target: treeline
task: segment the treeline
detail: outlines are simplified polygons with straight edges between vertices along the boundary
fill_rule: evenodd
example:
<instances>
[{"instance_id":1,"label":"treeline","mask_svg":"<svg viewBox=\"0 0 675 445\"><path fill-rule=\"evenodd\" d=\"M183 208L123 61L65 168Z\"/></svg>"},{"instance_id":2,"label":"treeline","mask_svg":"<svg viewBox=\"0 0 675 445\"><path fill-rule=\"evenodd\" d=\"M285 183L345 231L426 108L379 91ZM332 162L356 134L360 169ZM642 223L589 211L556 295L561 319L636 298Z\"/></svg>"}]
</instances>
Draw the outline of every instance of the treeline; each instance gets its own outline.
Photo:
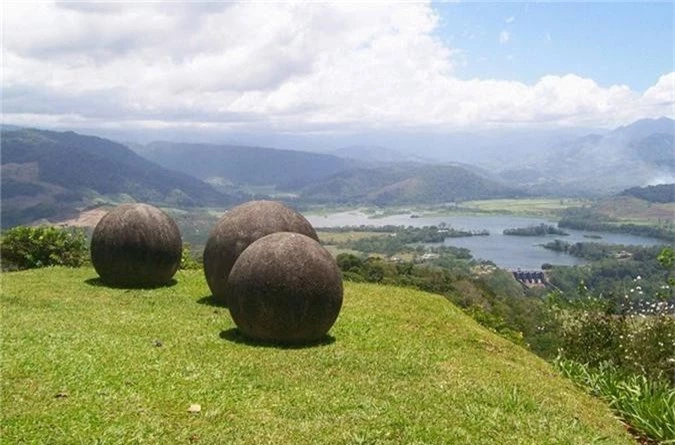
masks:
<instances>
[{"instance_id":1,"label":"treeline","mask_svg":"<svg viewBox=\"0 0 675 445\"><path fill-rule=\"evenodd\" d=\"M527 227L519 228L507 229L503 230L503 235L528 236L536 236L553 235L568 236L569 234L552 225L547 225L543 223L537 225L532 225Z\"/></svg>"},{"instance_id":2,"label":"treeline","mask_svg":"<svg viewBox=\"0 0 675 445\"><path fill-rule=\"evenodd\" d=\"M353 232L386 233L386 236L376 235L355 239L350 239L335 243L337 247L350 249L365 253L377 253L389 256L403 252L417 252L422 254L427 250L418 244L443 243L446 238L470 236L474 236L473 232L464 231L441 227L432 226L418 227L410 227L388 225L383 227L360 226L356 227L343 227L331 229L318 229L322 231L331 231L337 233ZM457 253L469 258L471 257L468 249L448 248L448 252Z\"/></svg>"},{"instance_id":3,"label":"treeline","mask_svg":"<svg viewBox=\"0 0 675 445\"><path fill-rule=\"evenodd\" d=\"M630 258L634 252L643 252L645 248L637 246L629 246L590 242L583 242L571 243L557 239L543 245L544 248L554 251L563 252L576 257L586 259L590 261L597 261L614 257L621 259ZM648 249L653 250L654 248Z\"/></svg>"},{"instance_id":4,"label":"treeline","mask_svg":"<svg viewBox=\"0 0 675 445\"><path fill-rule=\"evenodd\" d=\"M675 202L675 183L671 184L665 184L643 187L636 187L628 189L620 193L620 196L630 196L656 203L670 203Z\"/></svg>"},{"instance_id":5,"label":"treeline","mask_svg":"<svg viewBox=\"0 0 675 445\"><path fill-rule=\"evenodd\" d=\"M485 236L489 235L489 231L485 230L477 231L468 231L455 229L441 223L439 226L428 226L420 227L397 225L374 226L370 225L348 226L318 228L319 231L333 233L360 232L389 233L396 233L398 237L401 234L406 237L420 239L412 242L441 242L444 238L475 236ZM431 241L433 238L440 241ZM422 241L427 238L430 241Z\"/></svg>"},{"instance_id":6,"label":"treeline","mask_svg":"<svg viewBox=\"0 0 675 445\"><path fill-rule=\"evenodd\" d=\"M571 244L557 240L544 246L554 250L565 251L571 255L592 261L583 267L569 266L554 266L549 271L549 281L570 298L577 298L583 295L587 289L618 306L628 301L651 300L669 293L669 289L662 287L672 272L663 268L659 261L659 255L664 246L627 246L596 243L577 243Z\"/></svg>"},{"instance_id":7,"label":"treeline","mask_svg":"<svg viewBox=\"0 0 675 445\"><path fill-rule=\"evenodd\" d=\"M562 218L558 224L559 227L579 230L592 231L604 231L618 233L624 233L641 236L657 238L675 243L675 232L667 228L633 224L629 223L623 224L617 224L610 218L587 208L570 208L565 210Z\"/></svg>"}]
</instances>

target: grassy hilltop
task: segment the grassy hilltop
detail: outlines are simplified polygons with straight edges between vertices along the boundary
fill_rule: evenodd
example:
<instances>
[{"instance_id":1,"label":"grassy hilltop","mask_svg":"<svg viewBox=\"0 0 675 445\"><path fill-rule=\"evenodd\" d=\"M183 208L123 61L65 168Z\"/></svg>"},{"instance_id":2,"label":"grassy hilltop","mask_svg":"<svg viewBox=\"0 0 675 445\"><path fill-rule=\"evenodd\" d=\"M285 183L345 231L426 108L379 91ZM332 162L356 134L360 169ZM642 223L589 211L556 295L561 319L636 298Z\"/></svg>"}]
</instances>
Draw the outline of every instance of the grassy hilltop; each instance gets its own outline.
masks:
<instances>
[{"instance_id":1,"label":"grassy hilltop","mask_svg":"<svg viewBox=\"0 0 675 445\"><path fill-rule=\"evenodd\" d=\"M3 274L1 295L2 319L2 408L0 433L3 443L250 443L301 444L370 443L544 444L633 443L630 437L604 404L586 395L531 353L485 330L440 296L394 287L346 283L344 307L327 343L307 348L281 348L249 344L239 337L226 309L211 305L202 271L179 271L176 285L154 290L119 290L99 286L93 269L54 268ZM200 404L200 413L187 412L191 404Z\"/></svg>"}]
</instances>

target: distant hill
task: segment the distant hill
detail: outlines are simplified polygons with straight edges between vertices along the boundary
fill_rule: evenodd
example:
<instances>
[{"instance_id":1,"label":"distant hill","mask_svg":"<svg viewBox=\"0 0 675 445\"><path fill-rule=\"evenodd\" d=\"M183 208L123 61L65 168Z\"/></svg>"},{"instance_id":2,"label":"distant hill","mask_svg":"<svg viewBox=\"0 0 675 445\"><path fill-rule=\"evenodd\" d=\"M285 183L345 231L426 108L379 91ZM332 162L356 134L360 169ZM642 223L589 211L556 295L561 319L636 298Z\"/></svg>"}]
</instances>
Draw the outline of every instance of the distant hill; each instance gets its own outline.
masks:
<instances>
[{"instance_id":1,"label":"distant hill","mask_svg":"<svg viewBox=\"0 0 675 445\"><path fill-rule=\"evenodd\" d=\"M625 190L618 195L622 196L630 196L645 200L654 203L675 203L675 184L664 184L660 185L643 187L637 187Z\"/></svg>"},{"instance_id":2,"label":"distant hill","mask_svg":"<svg viewBox=\"0 0 675 445\"><path fill-rule=\"evenodd\" d=\"M142 155L164 167L184 172L203 180L210 180L215 178L224 179L239 184L262 185L290 185L297 187L354 168L355 162L331 155L260 147L226 145L154 142L144 146L133 147Z\"/></svg>"},{"instance_id":3,"label":"distant hill","mask_svg":"<svg viewBox=\"0 0 675 445\"><path fill-rule=\"evenodd\" d=\"M372 169L359 169L338 174L305 187L299 191L302 199L311 202L352 203L369 203L383 206L388 205L429 204L460 201L464 200L515 197L525 195L522 191L481 176L462 167L453 165L434 166L413 164L400 164Z\"/></svg>"},{"instance_id":4,"label":"distant hill","mask_svg":"<svg viewBox=\"0 0 675 445\"><path fill-rule=\"evenodd\" d=\"M674 142L675 138L672 134L662 133L654 133L648 136L632 140L629 144L629 149L642 161L654 166L667 168L671 170L675 169L675 157Z\"/></svg>"},{"instance_id":5,"label":"distant hill","mask_svg":"<svg viewBox=\"0 0 675 445\"><path fill-rule=\"evenodd\" d=\"M130 200L183 207L213 205L223 206L236 202L237 198L222 194L209 185L186 174L168 170L141 157L123 145L105 139L68 132L59 132L29 129L2 131L2 226L8 227L42 218L53 218L97 202Z\"/></svg>"},{"instance_id":6,"label":"distant hill","mask_svg":"<svg viewBox=\"0 0 675 445\"><path fill-rule=\"evenodd\" d=\"M657 119L642 119L634 122L628 125L619 127L610 133L614 136L621 136L630 139L641 139L656 133L675 135L675 121L666 117L662 117Z\"/></svg>"},{"instance_id":7,"label":"distant hill","mask_svg":"<svg viewBox=\"0 0 675 445\"><path fill-rule=\"evenodd\" d=\"M549 147L542 147L542 156L530 159L523 159L519 169L506 169L501 172L501 177L514 185L529 186L532 190L547 194L555 193L565 195L578 194L598 194L617 193L628 188L661 182L665 179L675 178L674 121L667 118L640 120L630 125L618 128L604 135L592 134Z\"/></svg>"},{"instance_id":8,"label":"distant hill","mask_svg":"<svg viewBox=\"0 0 675 445\"><path fill-rule=\"evenodd\" d=\"M400 151L380 146L366 145L351 145L334 150L328 153L338 157L356 160L374 166L385 164L408 162L413 162L429 164L438 163L436 161L413 154L407 154Z\"/></svg>"}]
</instances>

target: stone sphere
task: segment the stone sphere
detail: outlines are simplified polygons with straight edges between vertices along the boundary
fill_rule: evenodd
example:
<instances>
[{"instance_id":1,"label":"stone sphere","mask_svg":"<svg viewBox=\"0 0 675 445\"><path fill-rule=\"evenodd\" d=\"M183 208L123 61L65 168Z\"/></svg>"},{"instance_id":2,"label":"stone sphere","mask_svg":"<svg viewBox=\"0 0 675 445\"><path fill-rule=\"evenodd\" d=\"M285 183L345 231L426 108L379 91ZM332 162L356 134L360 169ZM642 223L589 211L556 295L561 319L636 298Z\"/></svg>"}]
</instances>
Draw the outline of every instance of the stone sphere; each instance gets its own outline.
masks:
<instances>
[{"instance_id":1,"label":"stone sphere","mask_svg":"<svg viewBox=\"0 0 675 445\"><path fill-rule=\"evenodd\" d=\"M241 332L249 338L275 343L298 344L311 343L323 339L338 317L343 302L343 289L340 271L331 254L316 241L298 233L281 232L266 236L252 243L239 257L230 274L229 281L230 291L229 300L231 316Z\"/></svg>"},{"instance_id":2,"label":"stone sphere","mask_svg":"<svg viewBox=\"0 0 675 445\"><path fill-rule=\"evenodd\" d=\"M217 223L210 234L203 253L204 272L208 285L215 300L224 305L228 305L228 277L232 268L240 254L253 242L267 235L278 232L291 232L300 233L318 241L318 237L312 226L302 215L287 207L277 202L269 201L252 201L236 207L226 212Z\"/></svg>"},{"instance_id":3,"label":"stone sphere","mask_svg":"<svg viewBox=\"0 0 675 445\"><path fill-rule=\"evenodd\" d=\"M117 207L106 214L95 227L91 242L91 257L93 265L103 283L116 287L137 288L161 286L169 282L179 267L182 250L182 243L180 231L174 220L158 208L145 204L125 204Z\"/></svg>"}]
</instances>

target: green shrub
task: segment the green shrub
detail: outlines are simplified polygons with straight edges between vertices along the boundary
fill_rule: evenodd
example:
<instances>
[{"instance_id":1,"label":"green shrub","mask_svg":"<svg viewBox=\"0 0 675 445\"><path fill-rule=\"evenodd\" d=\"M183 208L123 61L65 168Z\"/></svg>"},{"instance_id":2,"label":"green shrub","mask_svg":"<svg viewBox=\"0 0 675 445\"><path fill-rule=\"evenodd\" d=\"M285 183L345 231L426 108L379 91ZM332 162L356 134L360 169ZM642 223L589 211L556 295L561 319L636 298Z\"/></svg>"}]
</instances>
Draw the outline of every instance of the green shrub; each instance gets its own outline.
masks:
<instances>
[{"instance_id":1,"label":"green shrub","mask_svg":"<svg viewBox=\"0 0 675 445\"><path fill-rule=\"evenodd\" d=\"M524 346L526 345L522 333L512 328L506 323L502 317L497 314L491 313L487 311L480 306L475 305L465 309L465 312L473 318L478 323L503 337L508 339L517 344Z\"/></svg>"},{"instance_id":2,"label":"green shrub","mask_svg":"<svg viewBox=\"0 0 675 445\"><path fill-rule=\"evenodd\" d=\"M201 269L202 265L194 258L191 251L191 247L189 243L183 243L179 268L183 270L190 270Z\"/></svg>"},{"instance_id":3,"label":"green shrub","mask_svg":"<svg viewBox=\"0 0 675 445\"><path fill-rule=\"evenodd\" d=\"M664 248L659 256L659 261L667 272L665 282L646 283L639 275L632 280L624 298L618 301L590 295L582 282L576 292L581 298L570 298L559 292L549 296L550 319L559 339L561 357L596 367L605 362L610 363L624 372L645 377L651 380L665 376L675 386L675 306L672 295L673 280L672 275L672 249ZM660 289L649 297L647 288ZM640 295L640 299L633 299L633 294Z\"/></svg>"},{"instance_id":4,"label":"green shrub","mask_svg":"<svg viewBox=\"0 0 675 445\"><path fill-rule=\"evenodd\" d=\"M579 300L565 301L560 294L552 298L552 311L560 344L560 353L563 358L596 367L605 362L610 363L625 372L653 379L664 376L675 384L675 321L673 304L666 301L649 301L633 303L627 301L625 305L617 307L610 301L601 298L588 296Z\"/></svg>"},{"instance_id":5,"label":"green shrub","mask_svg":"<svg viewBox=\"0 0 675 445\"><path fill-rule=\"evenodd\" d=\"M2 258L2 270L19 270L59 265L63 266L76 267L82 266L89 259L86 236L82 230L72 229L60 229L53 227L35 227L17 226L5 232L0 242L0 254Z\"/></svg>"},{"instance_id":6,"label":"green shrub","mask_svg":"<svg viewBox=\"0 0 675 445\"><path fill-rule=\"evenodd\" d=\"M649 379L642 375L627 374L615 366L608 363L602 363L596 367L592 367L573 361L559 358L554 363L561 373L586 389L592 394L606 400L610 406L614 410L638 432L652 440L662 443L675 443L675 388L663 379Z\"/></svg>"}]
</instances>

